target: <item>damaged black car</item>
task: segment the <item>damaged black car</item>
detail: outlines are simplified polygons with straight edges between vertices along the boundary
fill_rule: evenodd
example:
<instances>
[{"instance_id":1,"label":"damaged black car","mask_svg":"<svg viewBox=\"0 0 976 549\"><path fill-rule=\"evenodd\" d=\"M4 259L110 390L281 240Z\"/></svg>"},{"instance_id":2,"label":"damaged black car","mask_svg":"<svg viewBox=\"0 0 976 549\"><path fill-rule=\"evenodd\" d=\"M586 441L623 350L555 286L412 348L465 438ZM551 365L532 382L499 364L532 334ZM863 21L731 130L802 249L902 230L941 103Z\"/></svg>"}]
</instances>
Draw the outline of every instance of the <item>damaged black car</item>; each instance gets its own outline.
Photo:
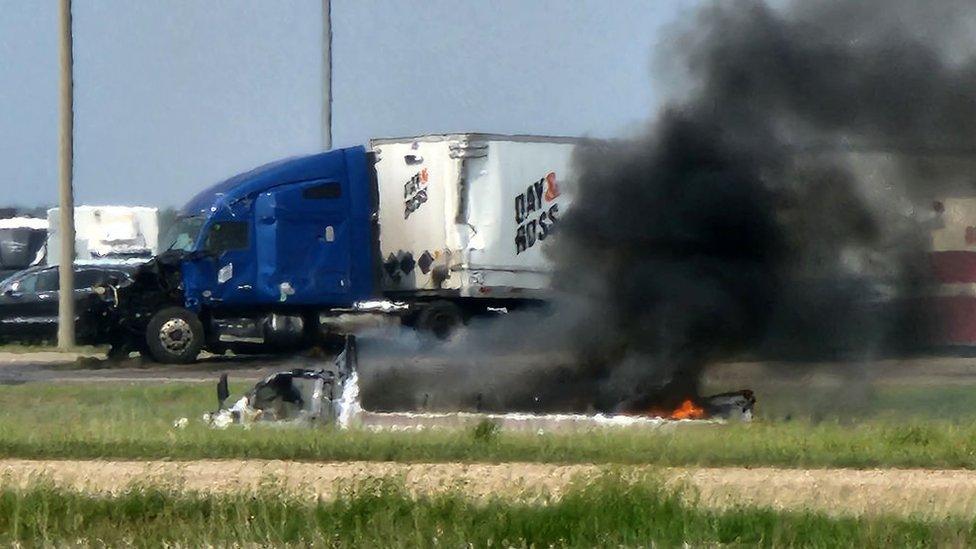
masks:
<instances>
[{"instance_id":1,"label":"damaged black car","mask_svg":"<svg viewBox=\"0 0 976 549\"><path fill-rule=\"evenodd\" d=\"M60 292L58 266L44 266L27 269L6 278L0 285L0 342L39 343L57 340L58 306ZM131 280L132 267L125 265L80 265L75 267L73 296L75 301L77 342L81 344L91 345L112 344L113 340L111 323L105 320L110 313L110 305L101 297L107 285L122 285Z\"/></svg>"}]
</instances>

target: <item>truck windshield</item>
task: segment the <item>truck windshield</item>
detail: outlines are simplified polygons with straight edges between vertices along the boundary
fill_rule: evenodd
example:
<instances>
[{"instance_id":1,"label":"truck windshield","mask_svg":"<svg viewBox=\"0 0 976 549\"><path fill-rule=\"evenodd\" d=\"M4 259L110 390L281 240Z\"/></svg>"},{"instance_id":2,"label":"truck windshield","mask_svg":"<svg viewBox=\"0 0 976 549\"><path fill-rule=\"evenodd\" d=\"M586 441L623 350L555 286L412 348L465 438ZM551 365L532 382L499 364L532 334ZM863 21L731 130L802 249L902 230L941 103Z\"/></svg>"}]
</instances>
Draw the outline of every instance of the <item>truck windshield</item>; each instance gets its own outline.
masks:
<instances>
[{"instance_id":1,"label":"truck windshield","mask_svg":"<svg viewBox=\"0 0 976 549\"><path fill-rule=\"evenodd\" d=\"M194 216L192 217L183 217L177 218L176 222L167 230L166 235L163 241L166 245L165 250L176 250L188 252L193 251L198 237L205 220L203 216Z\"/></svg>"}]
</instances>

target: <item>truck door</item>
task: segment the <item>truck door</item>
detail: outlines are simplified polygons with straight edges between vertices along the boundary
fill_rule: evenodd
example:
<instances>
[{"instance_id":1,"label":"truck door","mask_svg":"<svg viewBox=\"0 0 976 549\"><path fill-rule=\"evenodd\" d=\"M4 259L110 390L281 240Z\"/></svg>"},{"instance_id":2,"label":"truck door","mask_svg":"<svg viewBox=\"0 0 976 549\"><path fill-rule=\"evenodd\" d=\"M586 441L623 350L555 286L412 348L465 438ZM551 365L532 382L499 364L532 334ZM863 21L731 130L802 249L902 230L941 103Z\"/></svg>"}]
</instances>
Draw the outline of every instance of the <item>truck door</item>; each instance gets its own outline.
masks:
<instances>
[{"instance_id":1,"label":"truck door","mask_svg":"<svg viewBox=\"0 0 976 549\"><path fill-rule=\"evenodd\" d=\"M349 217L349 196L342 179L315 179L279 186L260 194L255 202L258 284L265 299L291 304L325 304L346 303L350 292L352 253L351 239L353 230Z\"/></svg>"},{"instance_id":2,"label":"truck door","mask_svg":"<svg viewBox=\"0 0 976 549\"><path fill-rule=\"evenodd\" d=\"M229 305L247 304L253 301L252 287L253 281L253 256L251 251L250 222L242 219L226 219L212 222L207 228L201 251L192 258L183 263L183 274L187 295L211 303L221 303Z\"/></svg>"}]
</instances>

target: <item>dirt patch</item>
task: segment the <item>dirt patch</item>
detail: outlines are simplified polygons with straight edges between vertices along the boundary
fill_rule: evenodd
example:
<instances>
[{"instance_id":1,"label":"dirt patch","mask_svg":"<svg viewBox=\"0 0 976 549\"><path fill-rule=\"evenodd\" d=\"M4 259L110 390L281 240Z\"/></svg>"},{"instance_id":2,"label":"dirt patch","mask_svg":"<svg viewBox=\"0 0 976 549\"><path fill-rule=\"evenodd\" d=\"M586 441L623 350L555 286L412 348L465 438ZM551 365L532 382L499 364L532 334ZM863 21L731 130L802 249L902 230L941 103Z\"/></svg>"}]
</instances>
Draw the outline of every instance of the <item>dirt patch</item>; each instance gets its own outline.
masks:
<instances>
[{"instance_id":1,"label":"dirt patch","mask_svg":"<svg viewBox=\"0 0 976 549\"><path fill-rule=\"evenodd\" d=\"M309 497L332 497L343 483L379 476L400 476L414 493L429 493L457 487L473 497L499 496L517 498L535 498L545 494L557 496L576 478L592 476L603 470L599 466L516 463L498 464L417 464L362 462L316 463L254 460L148 461L64 461L0 460L0 478L5 485L24 486L44 476L60 485L101 492L117 492L135 483L162 483L196 491L251 491L269 482ZM969 518L976 516L976 471L952 470L857 470L835 469L800 470L767 468L675 468L658 470L667 481L692 487L701 504L714 509L746 505L791 510L810 509L837 515L890 515L941 518L949 516ZM651 471L647 468L623 468L624 472Z\"/></svg>"}]
</instances>

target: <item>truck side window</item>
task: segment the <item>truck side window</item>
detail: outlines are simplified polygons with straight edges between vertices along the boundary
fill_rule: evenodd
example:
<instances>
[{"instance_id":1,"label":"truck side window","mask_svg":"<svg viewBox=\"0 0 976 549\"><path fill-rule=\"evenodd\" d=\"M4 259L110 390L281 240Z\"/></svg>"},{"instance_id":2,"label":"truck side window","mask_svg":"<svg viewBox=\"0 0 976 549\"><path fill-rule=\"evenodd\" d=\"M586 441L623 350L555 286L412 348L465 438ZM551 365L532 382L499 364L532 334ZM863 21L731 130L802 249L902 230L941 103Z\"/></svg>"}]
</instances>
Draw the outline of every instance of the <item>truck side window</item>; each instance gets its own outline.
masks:
<instances>
[{"instance_id":1,"label":"truck side window","mask_svg":"<svg viewBox=\"0 0 976 549\"><path fill-rule=\"evenodd\" d=\"M234 221L216 222L211 227L205 243L206 252L220 253L226 251L244 249L248 248L248 224L245 222Z\"/></svg>"},{"instance_id":2,"label":"truck side window","mask_svg":"<svg viewBox=\"0 0 976 549\"><path fill-rule=\"evenodd\" d=\"M341 197L341 185L337 182L329 182L313 186L303 189L302 194L304 199L335 199Z\"/></svg>"}]
</instances>

